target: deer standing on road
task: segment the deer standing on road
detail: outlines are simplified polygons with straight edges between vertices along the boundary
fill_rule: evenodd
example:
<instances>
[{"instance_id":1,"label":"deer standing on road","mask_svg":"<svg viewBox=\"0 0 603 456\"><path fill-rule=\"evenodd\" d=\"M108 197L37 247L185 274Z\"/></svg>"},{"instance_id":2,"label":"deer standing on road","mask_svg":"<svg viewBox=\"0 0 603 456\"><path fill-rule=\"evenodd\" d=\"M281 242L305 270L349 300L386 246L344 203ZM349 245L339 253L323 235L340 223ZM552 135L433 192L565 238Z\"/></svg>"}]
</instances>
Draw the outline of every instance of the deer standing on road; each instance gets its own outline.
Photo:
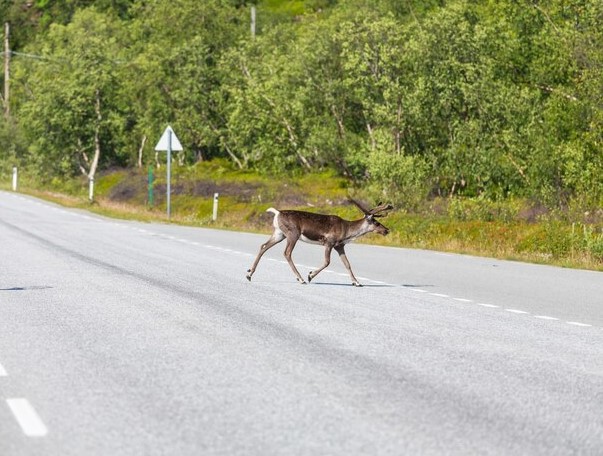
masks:
<instances>
[{"instance_id":1,"label":"deer standing on road","mask_svg":"<svg viewBox=\"0 0 603 456\"><path fill-rule=\"evenodd\" d=\"M246 278L250 281L263 254L269 249L283 240L288 239L284 255L298 281L302 284L306 284L293 262L291 255L298 240L306 242L325 246L325 256L324 265L308 274L308 283L329 265L332 248L336 250L349 273L354 286L362 286L354 275L344 249L346 244L370 232L376 232L383 235L387 235L389 230L375 219L384 216L385 212L392 209L391 205L380 204L375 208L368 210L355 200L350 200L365 214L362 219L351 221L346 220L334 215L319 214L294 210L279 210L272 208L266 210L274 214L273 224L274 230L268 241L262 245L258 254L252 266L247 272Z\"/></svg>"}]
</instances>

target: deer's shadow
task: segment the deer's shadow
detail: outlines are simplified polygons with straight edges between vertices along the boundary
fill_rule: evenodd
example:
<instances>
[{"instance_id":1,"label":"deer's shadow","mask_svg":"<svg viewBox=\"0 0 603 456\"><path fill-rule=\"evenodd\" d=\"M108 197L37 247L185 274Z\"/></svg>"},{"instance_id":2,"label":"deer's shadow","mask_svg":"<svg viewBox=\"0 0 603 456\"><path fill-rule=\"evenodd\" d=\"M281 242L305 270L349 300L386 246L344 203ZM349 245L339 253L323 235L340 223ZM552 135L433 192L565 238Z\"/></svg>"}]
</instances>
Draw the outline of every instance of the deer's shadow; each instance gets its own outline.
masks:
<instances>
[{"instance_id":1,"label":"deer's shadow","mask_svg":"<svg viewBox=\"0 0 603 456\"><path fill-rule=\"evenodd\" d=\"M4 288L0 288L0 291L22 291L37 290L50 289L54 287L50 286L43 285L41 286L17 286Z\"/></svg>"},{"instance_id":2,"label":"deer's shadow","mask_svg":"<svg viewBox=\"0 0 603 456\"><path fill-rule=\"evenodd\" d=\"M350 283L336 282L316 282L312 281L311 286L331 286L350 287L354 287L354 285ZM361 286L355 288L395 288L395 285L387 284L362 284Z\"/></svg>"}]
</instances>

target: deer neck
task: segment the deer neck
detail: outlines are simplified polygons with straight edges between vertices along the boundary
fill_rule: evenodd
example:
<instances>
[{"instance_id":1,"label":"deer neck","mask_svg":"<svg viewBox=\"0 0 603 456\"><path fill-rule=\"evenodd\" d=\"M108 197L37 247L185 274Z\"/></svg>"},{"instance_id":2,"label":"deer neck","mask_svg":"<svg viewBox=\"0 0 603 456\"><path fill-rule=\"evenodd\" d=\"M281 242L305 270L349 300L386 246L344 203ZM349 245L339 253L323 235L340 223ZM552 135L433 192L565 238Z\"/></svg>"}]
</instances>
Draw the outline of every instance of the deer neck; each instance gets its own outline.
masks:
<instances>
[{"instance_id":1,"label":"deer neck","mask_svg":"<svg viewBox=\"0 0 603 456\"><path fill-rule=\"evenodd\" d=\"M364 218L359 220L349 221L345 238L339 243L345 244L350 242L366 234L370 231L368 222Z\"/></svg>"}]
</instances>

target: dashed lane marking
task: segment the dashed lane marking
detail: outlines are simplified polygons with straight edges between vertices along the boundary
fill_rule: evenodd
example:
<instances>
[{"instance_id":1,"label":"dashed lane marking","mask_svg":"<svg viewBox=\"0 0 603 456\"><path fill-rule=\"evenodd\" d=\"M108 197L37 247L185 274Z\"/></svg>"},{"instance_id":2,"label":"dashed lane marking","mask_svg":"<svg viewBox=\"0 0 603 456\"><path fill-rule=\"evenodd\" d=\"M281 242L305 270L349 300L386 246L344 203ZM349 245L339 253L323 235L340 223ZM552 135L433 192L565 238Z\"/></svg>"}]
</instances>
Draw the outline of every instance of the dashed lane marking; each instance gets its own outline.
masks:
<instances>
[{"instance_id":1,"label":"dashed lane marking","mask_svg":"<svg viewBox=\"0 0 603 456\"><path fill-rule=\"evenodd\" d=\"M567 321L566 323L570 325L578 326L583 327L590 327L593 325L578 322L572 321Z\"/></svg>"},{"instance_id":2,"label":"dashed lane marking","mask_svg":"<svg viewBox=\"0 0 603 456\"><path fill-rule=\"evenodd\" d=\"M33 437L42 437L48 434L48 430L33 407L26 398L13 398L5 400L26 436Z\"/></svg>"}]
</instances>

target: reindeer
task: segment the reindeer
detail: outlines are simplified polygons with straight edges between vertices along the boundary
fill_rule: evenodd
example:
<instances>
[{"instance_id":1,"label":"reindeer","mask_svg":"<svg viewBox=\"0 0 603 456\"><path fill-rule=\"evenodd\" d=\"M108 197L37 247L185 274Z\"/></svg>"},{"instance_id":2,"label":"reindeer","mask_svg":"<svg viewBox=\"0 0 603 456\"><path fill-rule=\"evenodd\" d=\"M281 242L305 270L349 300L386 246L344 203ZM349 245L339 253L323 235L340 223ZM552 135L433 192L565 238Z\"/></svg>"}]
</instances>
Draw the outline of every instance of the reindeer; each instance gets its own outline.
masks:
<instances>
[{"instance_id":1,"label":"reindeer","mask_svg":"<svg viewBox=\"0 0 603 456\"><path fill-rule=\"evenodd\" d=\"M247 272L246 278L250 281L261 258L267 250L283 240L288 239L284 255L299 283L306 284L293 262L291 255L298 240L306 242L325 246L325 256L324 265L308 274L308 282L312 281L316 276L330 264L330 258L333 247L338 253L340 258L350 275L353 285L357 287L362 286L354 275L344 249L346 244L370 232L376 232L383 235L387 235L389 230L375 219L384 216L384 212L391 210L393 206L380 203L376 208L368 210L355 200L349 199L365 214L362 219L351 221L346 220L334 215L327 215L294 210L284 210L280 211L272 207L266 210L274 214L273 224L274 230L268 241L261 246L258 254L252 266Z\"/></svg>"}]
</instances>

